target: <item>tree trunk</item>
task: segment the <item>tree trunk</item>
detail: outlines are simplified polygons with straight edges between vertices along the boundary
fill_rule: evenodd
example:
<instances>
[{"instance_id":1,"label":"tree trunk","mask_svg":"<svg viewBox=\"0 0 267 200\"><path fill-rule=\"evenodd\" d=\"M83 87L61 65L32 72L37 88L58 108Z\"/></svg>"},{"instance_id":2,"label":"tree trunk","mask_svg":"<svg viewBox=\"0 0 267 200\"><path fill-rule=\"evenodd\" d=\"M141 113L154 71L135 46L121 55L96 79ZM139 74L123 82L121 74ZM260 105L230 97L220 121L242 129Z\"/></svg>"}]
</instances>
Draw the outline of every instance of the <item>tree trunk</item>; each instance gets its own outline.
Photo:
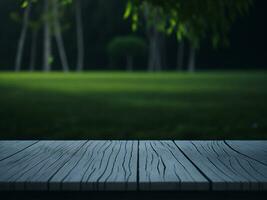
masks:
<instances>
[{"instance_id":1,"label":"tree trunk","mask_svg":"<svg viewBox=\"0 0 267 200\"><path fill-rule=\"evenodd\" d=\"M15 64L15 71L20 71L21 67L22 55L23 55L24 45L27 33L29 21L30 14L31 10L32 3L30 0L29 3L27 7L26 7L23 15L22 30L19 39L18 44L16 57Z\"/></svg>"},{"instance_id":2,"label":"tree trunk","mask_svg":"<svg viewBox=\"0 0 267 200\"><path fill-rule=\"evenodd\" d=\"M157 31L156 27L152 27L152 31L148 34L149 40L149 51L148 66L148 70L151 71L161 71L162 67L162 42L161 33Z\"/></svg>"},{"instance_id":3,"label":"tree trunk","mask_svg":"<svg viewBox=\"0 0 267 200\"><path fill-rule=\"evenodd\" d=\"M76 19L77 43L77 71L82 71L84 66L84 39L83 32L82 15L81 0L76 0Z\"/></svg>"},{"instance_id":4,"label":"tree trunk","mask_svg":"<svg viewBox=\"0 0 267 200\"><path fill-rule=\"evenodd\" d=\"M50 5L51 0L44 0L44 14L45 18L44 23L44 42L43 46L44 50L43 61L43 70L47 72L51 70L51 60L52 56L51 47L51 28L50 21L49 17Z\"/></svg>"},{"instance_id":5,"label":"tree trunk","mask_svg":"<svg viewBox=\"0 0 267 200\"><path fill-rule=\"evenodd\" d=\"M155 64L154 66L155 60L155 55L156 43L156 39L153 37L155 36L149 35L149 46L148 61L148 71L153 72L151 71L155 71Z\"/></svg>"},{"instance_id":6,"label":"tree trunk","mask_svg":"<svg viewBox=\"0 0 267 200\"><path fill-rule=\"evenodd\" d=\"M165 65L164 64L165 54L164 56L165 52L165 38L164 34L160 32L156 29L156 34L155 32L156 38L156 47L155 52L156 50L155 57L155 71L162 71Z\"/></svg>"},{"instance_id":7,"label":"tree trunk","mask_svg":"<svg viewBox=\"0 0 267 200\"><path fill-rule=\"evenodd\" d=\"M130 72L133 71L133 57L129 55L128 55L126 59L127 64L126 62L127 70L128 71Z\"/></svg>"},{"instance_id":8,"label":"tree trunk","mask_svg":"<svg viewBox=\"0 0 267 200\"><path fill-rule=\"evenodd\" d=\"M178 71L182 71L183 70L184 58L184 41L182 41L184 40L180 41L178 45L177 56L177 69Z\"/></svg>"},{"instance_id":9,"label":"tree trunk","mask_svg":"<svg viewBox=\"0 0 267 200\"><path fill-rule=\"evenodd\" d=\"M162 68L162 52L161 50L163 46L162 47L162 42L161 33L157 30L157 26L159 18L158 14L157 16L157 11L155 12L155 16L153 16L153 19L150 19L151 16L150 16L149 12L151 12L150 9L153 9L147 4L145 4L144 11L144 17L146 21L146 34L148 38L149 42L148 55L148 71L160 71ZM152 20L154 21L150 25L149 21Z\"/></svg>"},{"instance_id":10,"label":"tree trunk","mask_svg":"<svg viewBox=\"0 0 267 200\"><path fill-rule=\"evenodd\" d=\"M167 64L166 51L166 37L164 33L160 33L161 35L161 42L160 47L161 45L160 49L161 59L162 57L161 61L161 65L160 70L164 70L162 69L166 68Z\"/></svg>"},{"instance_id":11,"label":"tree trunk","mask_svg":"<svg viewBox=\"0 0 267 200\"><path fill-rule=\"evenodd\" d=\"M188 64L188 70L189 72L193 72L195 71L195 67L196 53L196 48L192 45L190 45L189 59Z\"/></svg>"},{"instance_id":12,"label":"tree trunk","mask_svg":"<svg viewBox=\"0 0 267 200\"><path fill-rule=\"evenodd\" d=\"M58 0L52 0L53 4L52 6L53 14L53 24L55 36L56 41L58 49L61 62L63 69L64 72L68 72L69 71L69 67L65 50L63 39L61 33L61 28L59 20L58 11Z\"/></svg>"},{"instance_id":13,"label":"tree trunk","mask_svg":"<svg viewBox=\"0 0 267 200\"><path fill-rule=\"evenodd\" d=\"M31 47L30 62L30 71L34 71L35 67L36 55L36 50L37 40L38 30L33 30L32 33Z\"/></svg>"}]
</instances>

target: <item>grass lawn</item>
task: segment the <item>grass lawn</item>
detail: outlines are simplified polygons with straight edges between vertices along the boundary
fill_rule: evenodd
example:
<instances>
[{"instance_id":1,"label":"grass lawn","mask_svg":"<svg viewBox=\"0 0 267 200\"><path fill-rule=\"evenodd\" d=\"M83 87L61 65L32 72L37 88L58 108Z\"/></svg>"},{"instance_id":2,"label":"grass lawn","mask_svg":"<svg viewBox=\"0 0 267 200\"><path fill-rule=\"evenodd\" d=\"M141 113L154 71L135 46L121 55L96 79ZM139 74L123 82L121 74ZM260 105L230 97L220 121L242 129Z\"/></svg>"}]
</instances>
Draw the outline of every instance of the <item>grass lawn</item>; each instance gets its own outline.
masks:
<instances>
[{"instance_id":1,"label":"grass lawn","mask_svg":"<svg viewBox=\"0 0 267 200\"><path fill-rule=\"evenodd\" d=\"M0 139L34 139L38 138L53 139L178 139L267 139L267 72L261 71L246 71L231 72L223 71L221 72L201 72L193 74L171 72L165 73L134 73L112 72L89 72L80 74L74 73L65 74L61 73L44 74L40 73L0 73Z\"/></svg>"}]
</instances>

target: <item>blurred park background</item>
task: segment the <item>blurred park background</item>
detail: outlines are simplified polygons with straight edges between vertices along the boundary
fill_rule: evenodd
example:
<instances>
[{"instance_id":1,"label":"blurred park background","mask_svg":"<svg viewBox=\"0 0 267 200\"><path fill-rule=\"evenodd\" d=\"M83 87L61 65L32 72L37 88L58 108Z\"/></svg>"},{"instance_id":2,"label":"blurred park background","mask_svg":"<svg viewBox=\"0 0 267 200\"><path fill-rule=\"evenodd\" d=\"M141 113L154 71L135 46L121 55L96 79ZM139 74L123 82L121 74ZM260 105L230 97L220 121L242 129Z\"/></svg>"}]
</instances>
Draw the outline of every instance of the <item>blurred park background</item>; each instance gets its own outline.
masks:
<instances>
[{"instance_id":1,"label":"blurred park background","mask_svg":"<svg viewBox=\"0 0 267 200\"><path fill-rule=\"evenodd\" d=\"M0 7L0 139L175 139L267 139L267 67L266 14L267 2L263 0L113 0L0 0Z\"/></svg>"}]
</instances>

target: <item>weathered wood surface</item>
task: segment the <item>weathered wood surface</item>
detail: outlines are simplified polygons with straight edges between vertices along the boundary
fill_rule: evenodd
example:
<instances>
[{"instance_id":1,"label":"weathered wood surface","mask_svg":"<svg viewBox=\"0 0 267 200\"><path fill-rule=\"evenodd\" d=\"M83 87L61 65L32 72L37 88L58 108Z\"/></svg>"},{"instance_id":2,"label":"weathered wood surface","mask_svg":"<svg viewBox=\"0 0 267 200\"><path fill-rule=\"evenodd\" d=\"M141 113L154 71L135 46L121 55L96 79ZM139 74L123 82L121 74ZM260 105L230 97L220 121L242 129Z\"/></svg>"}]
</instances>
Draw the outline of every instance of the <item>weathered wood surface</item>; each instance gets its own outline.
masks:
<instances>
[{"instance_id":1,"label":"weathered wood surface","mask_svg":"<svg viewBox=\"0 0 267 200\"><path fill-rule=\"evenodd\" d=\"M267 191L267 141L159 141L155 140L151 141L110 141L106 140L96 141L0 141L0 190L21 190L31 191L35 190L50 191L130 191L141 191L160 190L185 191L189 190L196 191Z\"/></svg>"},{"instance_id":2,"label":"weathered wood surface","mask_svg":"<svg viewBox=\"0 0 267 200\"><path fill-rule=\"evenodd\" d=\"M231 148L223 141L175 141L177 145L181 150L211 182L212 190L267 190L267 166L257 161L235 151Z\"/></svg>"},{"instance_id":3,"label":"weathered wood surface","mask_svg":"<svg viewBox=\"0 0 267 200\"><path fill-rule=\"evenodd\" d=\"M265 141L226 141L226 144L235 151L244 156L262 163L265 165L267 165L267 142Z\"/></svg>"},{"instance_id":4,"label":"weathered wood surface","mask_svg":"<svg viewBox=\"0 0 267 200\"><path fill-rule=\"evenodd\" d=\"M60 190L60 182L63 190L133 190L137 190L137 141L89 141L80 151L78 157L75 157L68 162L68 164L61 168L57 173L50 181L51 190Z\"/></svg>"},{"instance_id":5,"label":"weathered wood surface","mask_svg":"<svg viewBox=\"0 0 267 200\"><path fill-rule=\"evenodd\" d=\"M137 180L137 141L41 141L37 143L11 157L6 158L0 162L0 189L5 190L78 190L82 189L89 190L132 190L136 189Z\"/></svg>"},{"instance_id":6,"label":"weathered wood surface","mask_svg":"<svg viewBox=\"0 0 267 200\"><path fill-rule=\"evenodd\" d=\"M180 151L172 141L140 141L139 150L139 172L140 176L139 183L141 190L209 190L209 185L208 180L203 177L200 173L193 165Z\"/></svg>"},{"instance_id":7,"label":"weathered wood surface","mask_svg":"<svg viewBox=\"0 0 267 200\"><path fill-rule=\"evenodd\" d=\"M22 151L35 143L37 143L37 141L18 141L20 142L14 141L1 141L0 150L1 154L0 155L0 161L8 157L12 156L21 151Z\"/></svg>"}]
</instances>

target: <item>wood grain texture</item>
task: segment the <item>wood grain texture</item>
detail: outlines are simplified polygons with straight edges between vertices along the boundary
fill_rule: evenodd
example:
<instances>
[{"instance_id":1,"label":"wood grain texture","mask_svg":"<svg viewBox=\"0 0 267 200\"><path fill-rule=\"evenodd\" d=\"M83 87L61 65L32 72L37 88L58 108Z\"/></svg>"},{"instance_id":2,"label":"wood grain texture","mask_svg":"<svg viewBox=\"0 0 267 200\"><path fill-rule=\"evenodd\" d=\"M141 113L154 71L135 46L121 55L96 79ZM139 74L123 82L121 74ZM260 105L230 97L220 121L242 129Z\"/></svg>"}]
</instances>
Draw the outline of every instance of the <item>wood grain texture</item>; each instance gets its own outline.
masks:
<instances>
[{"instance_id":1,"label":"wood grain texture","mask_svg":"<svg viewBox=\"0 0 267 200\"><path fill-rule=\"evenodd\" d=\"M212 190L254 190L258 191L267 189L267 166L255 160L243 155L238 153L232 149L223 141L175 141L177 145L186 156L197 166L200 171L206 175L211 182Z\"/></svg>"},{"instance_id":2,"label":"wood grain texture","mask_svg":"<svg viewBox=\"0 0 267 200\"><path fill-rule=\"evenodd\" d=\"M70 158L75 155L78 150L86 141L42 141L35 144L14 156L7 159L0 163L0 173L4 173L0 177L0 182L5 185L4 189L19 190L48 190L48 183L51 177L53 177L56 172L67 163Z\"/></svg>"},{"instance_id":3,"label":"wood grain texture","mask_svg":"<svg viewBox=\"0 0 267 200\"><path fill-rule=\"evenodd\" d=\"M164 141L157 140L151 141L111 141L107 140L93 141L82 140L80 141L0 141L0 190L10 190L14 191L21 190L32 191L36 190L69 191L78 191L82 190L91 191L114 191L143 190L141 191L170 190L180 191L187 190L197 191L202 190L207 191L211 189L215 191L267 191L267 143L263 141Z\"/></svg>"},{"instance_id":4,"label":"wood grain texture","mask_svg":"<svg viewBox=\"0 0 267 200\"><path fill-rule=\"evenodd\" d=\"M19 152L22 151L32 145L38 142L39 141L18 141L0 141L0 161L5 159L9 157L14 155Z\"/></svg>"},{"instance_id":5,"label":"wood grain texture","mask_svg":"<svg viewBox=\"0 0 267 200\"><path fill-rule=\"evenodd\" d=\"M55 183L61 183L62 190L113 190L136 190L137 186L137 141L89 141L88 144L83 147L79 153L80 157L75 157L69 161L67 165L62 168L58 172L50 181L51 189L59 189L59 185Z\"/></svg>"},{"instance_id":6,"label":"wood grain texture","mask_svg":"<svg viewBox=\"0 0 267 200\"><path fill-rule=\"evenodd\" d=\"M267 141L232 141L228 140L226 141L225 141L227 145L238 153L242 154L242 155L247 157L251 159L255 159L255 160L264 164L265 165L267 165Z\"/></svg>"},{"instance_id":7,"label":"wood grain texture","mask_svg":"<svg viewBox=\"0 0 267 200\"><path fill-rule=\"evenodd\" d=\"M0 188L3 190L53 190L78 190L82 189L87 190L135 190L137 183L137 141L41 141L0 162Z\"/></svg>"},{"instance_id":8,"label":"wood grain texture","mask_svg":"<svg viewBox=\"0 0 267 200\"><path fill-rule=\"evenodd\" d=\"M141 190L209 190L209 183L192 164L180 151L172 141L140 141L139 150L139 186Z\"/></svg>"}]
</instances>

